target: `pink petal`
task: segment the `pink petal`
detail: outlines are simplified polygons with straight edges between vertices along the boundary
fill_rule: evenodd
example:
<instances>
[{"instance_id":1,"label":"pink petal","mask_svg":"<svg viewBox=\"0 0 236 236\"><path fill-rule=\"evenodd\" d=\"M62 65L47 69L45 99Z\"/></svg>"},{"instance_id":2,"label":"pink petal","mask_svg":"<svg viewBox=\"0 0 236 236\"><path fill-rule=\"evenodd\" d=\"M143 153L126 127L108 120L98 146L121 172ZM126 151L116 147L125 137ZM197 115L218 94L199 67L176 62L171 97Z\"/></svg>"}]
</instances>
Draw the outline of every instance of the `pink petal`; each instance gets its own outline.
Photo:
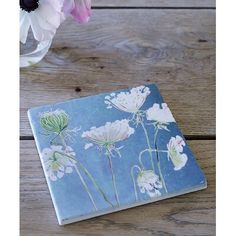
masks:
<instances>
[{"instance_id":1,"label":"pink petal","mask_svg":"<svg viewBox=\"0 0 236 236\"><path fill-rule=\"evenodd\" d=\"M73 0L66 0L65 2L64 0L63 8L63 12L66 16L71 14L71 12L75 7L75 1Z\"/></svg>"},{"instance_id":2,"label":"pink petal","mask_svg":"<svg viewBox=\"0 0 236 236\"><path fill-rule=\"evenodd\" d=\"M75 5L71 12L71 14L74 18L74 19L80 23L83 23L88 22L89 19L91 15L91 0L74 0Z\"/></svg>"}]
</instances>

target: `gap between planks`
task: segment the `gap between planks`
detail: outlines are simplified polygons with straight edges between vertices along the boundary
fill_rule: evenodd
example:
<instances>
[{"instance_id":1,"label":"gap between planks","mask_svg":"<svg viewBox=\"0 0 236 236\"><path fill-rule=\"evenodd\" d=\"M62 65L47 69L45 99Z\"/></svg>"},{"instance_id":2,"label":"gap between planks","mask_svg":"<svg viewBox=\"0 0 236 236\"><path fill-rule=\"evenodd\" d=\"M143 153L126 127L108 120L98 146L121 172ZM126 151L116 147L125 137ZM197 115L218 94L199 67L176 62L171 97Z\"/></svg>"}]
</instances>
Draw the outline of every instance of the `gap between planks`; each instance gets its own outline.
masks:
<instances>
[{"instance_id":1,"label":"gap between planks","mask_svg":"<svg viewBox=\"0 0 236 236\"><path fill-rule=\"evenodd\" d=\"M214 135L184 135L185 139L188 140L216 140L216 136ZM32 136L20 136L20 140L34 140L34 137Z\"/></svg>"},{"instance_id":2,"label":"gap between planks","mask_svg":"<svg viewBox=\"0 0 236 236\"><path fill-rule=\"evenodd\" d=\"M161 9L170 10L210 10L208 9L216 10L216 7L184 7L166 7L162 6L158 7L146 6L148 7L136 6L95 6L91 8L94 9L98 10L103 9L115 9L119 10L132 9L140 9L138 10L147 9L157 9L163 10Z\"/></svg>"}]
</instances>

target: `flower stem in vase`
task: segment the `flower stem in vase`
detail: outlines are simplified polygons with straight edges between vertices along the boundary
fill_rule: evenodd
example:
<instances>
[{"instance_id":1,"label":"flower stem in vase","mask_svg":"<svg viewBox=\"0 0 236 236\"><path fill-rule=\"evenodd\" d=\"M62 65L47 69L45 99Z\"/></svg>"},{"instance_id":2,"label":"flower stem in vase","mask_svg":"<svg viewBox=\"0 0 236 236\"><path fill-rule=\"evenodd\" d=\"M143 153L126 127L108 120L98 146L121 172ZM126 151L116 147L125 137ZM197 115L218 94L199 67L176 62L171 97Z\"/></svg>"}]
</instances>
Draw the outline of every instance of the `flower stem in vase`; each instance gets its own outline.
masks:
<instances>
[{"instance_id":1,"label":"flower stem in vase","mask_svg":"<svg viewBox=\"0 0 236 236\"><path fill-rule=\"evenodd\" d=\"M118 206L120 206L120 204L119 200L118 193L116 186L116 182L114 173L113 168L111 157L111 155L109 154L107 155L109 162L109 166L111 171L113 186L115 192L115 196L116 200Z\"/></svg>"}]
</instances>

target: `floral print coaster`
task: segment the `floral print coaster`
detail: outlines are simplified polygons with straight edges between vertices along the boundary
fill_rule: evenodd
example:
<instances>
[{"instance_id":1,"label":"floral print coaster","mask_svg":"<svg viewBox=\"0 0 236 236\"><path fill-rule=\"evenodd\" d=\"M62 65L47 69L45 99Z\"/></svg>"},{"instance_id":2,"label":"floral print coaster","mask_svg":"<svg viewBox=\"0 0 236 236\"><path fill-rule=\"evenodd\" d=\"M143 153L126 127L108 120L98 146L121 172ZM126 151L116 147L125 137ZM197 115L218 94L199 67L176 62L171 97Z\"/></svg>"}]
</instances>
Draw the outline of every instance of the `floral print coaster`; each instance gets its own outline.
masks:
<instances>
[{"instance_id":1,"label":"floral print coaster","mask_svg":"<svg viewBox=\"0 0 236 236\"><path fill-rule=\"evenodd\" d=\"M56 212L58 220L61 225L120 210L201 189L206 187L206 180L194 157L178 127L174 118L168 106L164 101L155 85L147 85L114 92L107 94L103 94L35 108L29 110L28 114L45 174Z\"/></svg>"}]
</instances>

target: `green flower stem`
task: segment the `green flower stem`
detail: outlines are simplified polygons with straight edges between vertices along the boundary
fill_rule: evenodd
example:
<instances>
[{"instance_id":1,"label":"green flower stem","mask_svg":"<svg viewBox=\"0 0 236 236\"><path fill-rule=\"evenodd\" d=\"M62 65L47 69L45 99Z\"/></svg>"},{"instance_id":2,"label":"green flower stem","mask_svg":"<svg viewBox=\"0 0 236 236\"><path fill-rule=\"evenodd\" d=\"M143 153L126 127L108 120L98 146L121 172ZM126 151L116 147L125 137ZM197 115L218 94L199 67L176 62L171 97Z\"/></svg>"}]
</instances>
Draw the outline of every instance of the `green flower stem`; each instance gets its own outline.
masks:
<instances>
[{"instance_id":1,"label":"green flower stem","mask_svg":"<svg viewBox=\"0 0 236 236\"><path fill-rule=\"evenodd\" d=\"M56 151L55 151L53 155L55 157L56 154L60 154L60 155L68 157L69 159L74 161L77 162L77 160L71 156L62 152Z\"/></svg>"},{"instance_id":2,"label":"green flower stem","mask_svg":"<svg viewBox=\"0 0 236 236\"><path fill-rule=\"evenodd\" d=\"M59 135L60 137L60 134L56 134L56 136L55 137L51 139L50 144L52 144L50 145L55 144L54 141Z\"/></svg>"},{"instance_id":3,"label":"green flower stem","mask_svg":"<svg viewBox=\"0 0 236 236\"><path fill-rule=\"evenodd\" d=\"M107 197L103 191L99 186L93 177L85 167L78 161L78 164L79 166L85 173L90 179L93 183L96 188L101 194L106 202L113 207L115 206L109 201Z\"/></svg>"},{"instance_id":4,"label":"green flower stem","mask_svg":"<svg viewBox=\"0 0 236 236\"><path fill-rule=\"evenodd\" d=\"M149 153L151 159L151 163L154 173L155 171L154 164L152 156L152 154L151 150L152 150L149 139L147 131L144 125L143 121L140 122L144 131L148 147Z\"/></svg>"},{"instance_id":5,"label":"green flower stem","mask_svg":"<svg viewBox=\"0 0 236 236\"><path fill-rule=\"evenodd\" d=\"M140 171L141 171L140 167L136 165L134 165L131 169L131 174L133 182L134 187L135 197L136 201L138 201L138 196L137 191L136 184L134 176L134 172L133 174L134 170L134 168L138 168L139 170Z\"/></svg>"},{"instance_id":6,"label":"green flower stem","mask_svg":"<svg viewBox=\"0 0 236 236\"><path fill-rule=\"evenodd\" d=\"M115 196L116 200L118 206L120 206L119 198L118 196L118 192L116 186L116 182L114 173L112 164L111 155L107 155L109 162L109 166L111 171L113 186L115 192Z\"/></svg>"},{"instance_id":7,"label":"green flower stem","mask_svg":"<svg viewBox=\"0 0 236 236\"><path fill-rule=\"evenodd\" d=\"M157 151L157 165L159 173L161 180L161 181L166 192L167 194L168 192L165 182L164 178L162 174L161 168L161 164L159 156L158 149L156 142L157 140L158 129L157 127L155 132L154 139L154 144ZM160 151L163 152L165 151Z\"/></svg>"},{"instance_id":8,"label":"green flower stem","mask_svg":"<svg viewBox=\"0 0 236 236\"><path fill-rule=\"evenodd\" d=\"M154 136L154 144L156 147L157 136L158 132L158 128L156 128Z\"/></svg>"},{"instance_id":9,"label":"green flower stem","mask_svg":"<svg viewBox=\"0 0 236 236\"><path fill-rule=\"evenodd\" d=\"M92 196L87 185L84 180L79 170L76 165L74 166L76 171L79 176L82 183L95 209L96 211L97 209L97 208ZM98 186L96 182L92 176L84 166L77 160L76 161L78 164L81 170L82 168L85 173L91 180L95 186L99 191L99 192L103 194L102 195L107 202L107 199L104 193L103 192ZM67 147L66 143L62 134L60 134L60 137L63 145L66 151L66 147ZM65 155L74 160L70 155L66 155L65 153ZM110 203L109 200L108 202Z\"/></svg>"},{"instance_id":10,"label":"green flower stem","mask_svg":"<svg viewBox=\"0 0 236 236\"><path fill-rule=\"evenodd\" d=\"M166 192L167 194L168 192L164 179L164 178L162 174L160 162L159 158L158 157L157 165L159 173L161 180L161 181ZM158 153L157 154L158 156Z\"/></svg>"},{"instance_id":11,"label":"green flower stem","mask_svg":"<svg viewBox=\"0 0 236 236\"><path fill-rule=\"evenodd\" d=\"M166 150L157 150L158 153L168 153L168 151Z\"/></svg>"},{"instance_id":12,"label":"green flower stem","mask_svg":"<svg viewBox=\"0 0 236 236\"><path fill-rule=\"evenodd\" d=\"M64 138L63 134L60 132L59 135L61 139L63 145L66 151L66 149L67 145Z\"/></svg>"},{"instance_id":13,"label":"green flower stem","mask_svg":"<svg viewBox=\"0 0 236 236\"><path fill-rule=\"evenodd\" d=\"M63 155L67 157L72 160L76 161L80 168L80 170L81 168L90 179L93 183L96 188L101 194L106 202L112 206L113 208L114 206L108 199L103 191L99 186L96 181L86 168L76 159L75 159L69 155L67 155L67 154L56 151L55 154L57 153L61 155Z\"/></svg>"},{"instance_id":14,"label":"green flower stem","mask_svg":"<svg viewBox=\"0 0 236 236\"><path fill-rule=\"evenodd\" d=\"M139 153L139 163L141 164L142 168L142 169L146 169L145 168L142 161L142 156L145 152L149 152L149 153L157 150L155 149L146 149L142 151ZM151 162L152 160L152 156L150 156L151 158ZM153 170L155 173L154 169Z\"/></svg>"},{"instance_id":15,"label":"green flower stem","mask_svg":"<svg viewBox=\"0 0 236 236\"><path fill-rule=\"evenodd\" d=\"M84 187L92 203L95 210L97 211L98 210L91 194L86 183L85 182L79 170L76 165L74 166L76 171L79 176Z\"/></svg>"}]
</instances>

